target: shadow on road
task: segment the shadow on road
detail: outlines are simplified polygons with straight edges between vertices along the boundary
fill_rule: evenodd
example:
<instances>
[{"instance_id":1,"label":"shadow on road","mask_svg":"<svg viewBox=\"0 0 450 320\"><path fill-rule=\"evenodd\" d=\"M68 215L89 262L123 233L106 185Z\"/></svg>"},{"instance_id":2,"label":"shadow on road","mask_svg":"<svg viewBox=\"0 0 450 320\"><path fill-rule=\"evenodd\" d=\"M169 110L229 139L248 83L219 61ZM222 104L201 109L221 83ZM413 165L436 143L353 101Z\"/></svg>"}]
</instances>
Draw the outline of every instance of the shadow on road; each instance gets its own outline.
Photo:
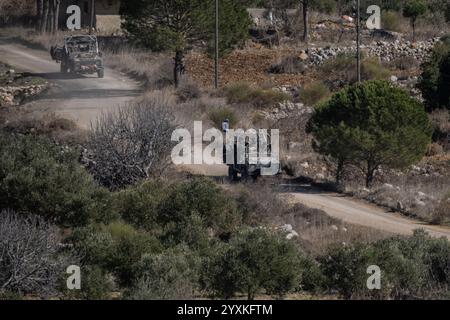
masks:
<instances>
[{"instance_id":1,"label":"shadow on road","mask_svg":"<svg viewBox=\"0 0 450 320\"><path fill-rule=\"evenodd\" d=\"M315 194L326 194L331 192L327 191L311 185L309 184L301 184L287 183L283 183L278 186L278 191L281 193L294 193Z\"/></svg>"},{"instance_id":2,"label":"shadow on road","mask_svg":"<svg viewBox=\"0 0 450 320\"><path fill-rule=\"evenodd\" d=\"M66 73L66 74L58 72L40 73L34 73L27 72L23 73L24 76L33 77L39 77L44 78L50 80L69 80L86 78L85 76L77 74Z\"/></svg>"},{"instance_id":3,"label":"shadow on road","mask_svg":"<svg viewBox=\"0 0 450 320\"><path fill-rule=\"evenodd\" d=\"M51 93L50 97L53 99L90 99L113 98L136 97L140 95L141 91L138 89L100 89L85 89L63 90L56 90Z\"/></svg>"}]
</instances>

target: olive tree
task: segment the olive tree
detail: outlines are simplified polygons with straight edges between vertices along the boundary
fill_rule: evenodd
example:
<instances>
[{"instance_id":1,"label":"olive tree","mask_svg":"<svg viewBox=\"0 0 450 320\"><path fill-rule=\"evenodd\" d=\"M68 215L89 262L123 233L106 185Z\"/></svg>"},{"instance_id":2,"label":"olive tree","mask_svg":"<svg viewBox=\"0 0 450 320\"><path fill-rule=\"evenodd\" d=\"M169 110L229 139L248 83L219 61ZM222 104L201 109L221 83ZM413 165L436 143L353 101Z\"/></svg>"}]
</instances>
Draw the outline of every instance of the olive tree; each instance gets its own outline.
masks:
<instances>
[{"instance_id":1,"label":"olive tree","mask_svg":"<svg viewBox=\"0 0 450 320\"><path fill-rule=\"evenodd\" d=\"M248 299L253 300L256 294L263 289L268 294L280 297L299 285L301 274L300 270L301 262L300 253L293 243L270 231L262 229L255 229L251 230L244 230L231 240L230 244L222 248L218 248L216 256L208 263L203 282L207 288L220 297L231 298L237 293L246 293Z\"/></svg>"},{"instance_id":2,"label":"olive tree","mask_svg":"<svg viewBox=\"0 0 450 320\"><path fill-rule=\"evenodd\" d=\"M404 91L385 81L369 81L364 83L350 86L337 93L328 101L318 107L308 126L314 137L314 146L317 151L332 158L339 164L351 163L360 167L366 177L366 186L371 187L375 171L382 166L393 168L404 168L422 158L431 139L431 126L423 105Z\"/></svg>"}]
</instances>

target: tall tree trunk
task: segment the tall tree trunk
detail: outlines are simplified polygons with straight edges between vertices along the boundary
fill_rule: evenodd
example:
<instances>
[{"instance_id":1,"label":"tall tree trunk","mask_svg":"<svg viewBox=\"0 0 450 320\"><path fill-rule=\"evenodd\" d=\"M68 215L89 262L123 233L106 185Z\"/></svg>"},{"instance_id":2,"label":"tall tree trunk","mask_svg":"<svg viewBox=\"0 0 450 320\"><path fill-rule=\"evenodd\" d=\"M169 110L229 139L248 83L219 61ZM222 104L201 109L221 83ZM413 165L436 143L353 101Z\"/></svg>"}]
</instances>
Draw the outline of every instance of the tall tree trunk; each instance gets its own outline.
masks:
<instances>
[{"instance_id":1,"label":"tall tree trunk","mask_svg":"<svg viewBox=\"0 0 450 320\"><path fill-rule=\"evenodd\" d=\"M309 0L303 0L302 3L303 21L304 30L303 35L303 41L307 43L308 42L309 34Z\"/></svg>"},{"instance_id":2,"label":"tall tree trunk","mask_svg":"<svg viewBox=\"0 0 450 320\"><path fill-rule=\"evenodd\" d=\"M412 19L412 23L413 35L413 40L411 41L415 42L415 32L416 20L414 19Z\"/></svg>"},{"instance_id":3,"label":"tall tree trunk","mask_svg":"<svg viewBox=\"0 0 450 320\"><path fill-rule=\"evenodd\" d=\"M336 172L336 178L335 176L336 182L336 183L338 186L341 182L342 178L342 174L344 166L344 160L338 160Z\"/></svg>"},{"instance_id":4,"label":"tall tree trunk","mask_svg":"<svg viewBox=\"0 0 450 320\"><path fill-rule=\"evenodd\" d=\"M48 23L49 7L49 1L51 0L43 0L42 22L40 28L40 32L44 33L45 31L46 33Z\"/></svg>"},{"instance_id":5,"label":"tall tree trunk","mask_svg":"<svg viewBox=\"0 0 450 320\"><path fill-rule=\"evenodd\" d=\"M183 72L184 68L183 59L183 51L179 50L177 50L175 54L174 63L174 82L175 88L178 88L179 84L179 80L180 76Z\"/></svg>"},{"instance_id":6,"label":"tall tree trunk","mask_svg":"<svg viewBox=\"0 0 450 320\"><path fill-rule=\"evenodd\" d=\"M42 24L43 8L43 0L36 0L36 20L35 29L40 32Z\"/></svg>"},{"instance_id":7,"label":"tall tree trunk","mask_svg":"<svg viewBox=\"0 0 450 320\"><path fill-rule=\"evenodd\" d=\"M59 20L59 13L61 0L52 0L53 2L53 13L54 17L53 24L53 30L54 34L57 30L58 32Z\"/></svg>"},{"instance_id":8,"label":"tall tree trunk","mask_svg":"<svg viewBox=\"0 0 450 320\"><path fill-rule=\"evenodd\" d=\"M370 163L367 164L366 182L366 188L370 188L372 187L375 170L376 170L378 166L375 166Z\"/></svg>"},{"instance_id":9,"label":"tall tree trunk","mask_svg":"<svg viewBox=\"0 0 450 320\"><path fill-rule=\"evenodd\" d=\"M54 0L49 0L49 10L48 21L47 32L52 33L53 33L54 19Z\"/></svg>"}]
</instances>

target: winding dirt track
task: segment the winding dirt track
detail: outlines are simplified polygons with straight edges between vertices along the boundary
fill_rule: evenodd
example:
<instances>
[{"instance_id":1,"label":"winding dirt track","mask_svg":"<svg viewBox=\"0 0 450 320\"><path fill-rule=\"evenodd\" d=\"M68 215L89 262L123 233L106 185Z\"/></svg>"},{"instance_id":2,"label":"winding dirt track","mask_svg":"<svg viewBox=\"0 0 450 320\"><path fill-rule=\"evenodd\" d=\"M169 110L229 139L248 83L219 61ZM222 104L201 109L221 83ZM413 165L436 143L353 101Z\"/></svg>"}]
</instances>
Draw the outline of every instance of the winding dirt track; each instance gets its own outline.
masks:
<instances>
[{"instance_id":1,"label":"winding dirt track","mask_svg":"<svg viewBox=\"0 0 450 320\"><path fill-rule=\"evenodd\" d=\"M32 49L0 39L0 60L22 70L44 77L55 85L47 95L36 101L30 103L26 106L38 112L43 110L58 113L74 120L82 127L88 128L90 124L102 110L109 109L133 99L140 94L140 87L138 83L113 70L106 68L105 79L99 79L95 76L80 76L74 77L64 76L59 73L59 65L52 61L46 52ZM305 185L291 186L281 186L282 193L290 196L288 201L299 202L311 207L323 210L331 216L352 224L360 225L403 235L411 234L414 229L423 228L433 236L450 238L450 228L431 226L387 211L379 207L337 194L324 192ZM220 176L226 175L227 171L226 166L218 165L210 166L200 165L184 168L194 173L207 175Z\"/></svg>"},{"instance_id":2,"label":"winding dirt track","mask_svg":"<svg viewBox=\"0 0 450 320\"><path fill-rule=\"evenodd\" d=\"M96 75L64 75L59 72L59 64L51 60L49 53L41 50L34 50L18 44L11 43L4 39L0 39L0 60L22 71L45 78L50 81L53 85L50 91L40 99L29 103L24 107L31 107L38 112L43 110L56 113L77 122L80 127L89 128L91 121L94 121L102 110L113 108L130 100L139 95L141 91L138 83L116 71L106 68L105 73L105 78L99 80Z\"/></svg>"}]
</instances>

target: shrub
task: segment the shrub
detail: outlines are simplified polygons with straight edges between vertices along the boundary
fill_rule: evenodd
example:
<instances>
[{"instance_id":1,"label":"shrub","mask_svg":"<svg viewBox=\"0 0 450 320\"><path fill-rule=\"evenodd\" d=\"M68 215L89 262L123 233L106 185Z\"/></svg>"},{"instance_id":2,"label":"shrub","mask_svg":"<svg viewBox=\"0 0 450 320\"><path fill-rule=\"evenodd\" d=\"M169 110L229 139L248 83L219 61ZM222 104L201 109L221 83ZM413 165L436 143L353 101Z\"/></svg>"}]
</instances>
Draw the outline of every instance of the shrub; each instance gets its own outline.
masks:
<instances>
[{"instance_id":1,"label":"shrub","mask_svg":"<svg viewBox=\"0 0 450 320\"><path fill-rule=\"evenodd\" d=\"M431 223L439 225L444 224L450 222L450 194L446 194L441 200L439 204L434 210L432 213L432 216Z\"/></svg>"},{"instance_id":2,"label":"shrub","mask_svg":"<svg viewBox=\"0 0 450 320\"><path fill-rule=\"evenodd\" d=\"M247 83L243 83L237 82L239 83L234 83L225 88L225 95L229 103L250 103L251 92L253 91L252 87Z\"/></svg>"},{"instance_id":3,"label":"shrub","mask_svg":"<svg viewBox=\"0 0 450 320\"><path fill-rule=\"evenodd\" d=\"M227 197L221 189L210 180L205 178L193 178L192 180L176 185L172 185L172 190L170 190L168 196L160 205L158 221L162 224L166 226L170 224L175 227L182 224L189 217L195 213L204 221L206 227L212 228L218 235L234 232L241 222L241 218L235 204L230 197Z\"/></svg>"},{"instance_id":4,"label":"shrub","mask_svg":"<svg viewBox=\"0 0 450 320\"><path fill-rule=\"evenodd\" d=\"M117 278L118 282L121 286L130 286L136 280L138 271L137 265L143 255L151 253L156 253L161 251L161 247L159 241L153 236L141 231L137 230L131 226L123 223L116 222L105 226L91 226L75 230L73 235L70 240L74 244L74 248L82 258L83 265L96 265L111 273Z\"/></svg>"},{"instance_id":5,"label":"shrub","mask_svg":"<svg viewBox=\"0 0 450 320\"><path fill-rule=\"evenodd\" d=\"M335 87L337 82L337 87L341 87L347 84L351 84L357 82L356 65L356 60L353 55L341 53L337 55L336 58L327 60L319 69L320 78L328 79ZM390 76L390 71L383 67L377 58L369 58L362 56L361 67L361 77L363 81L374 80L384 80Z\"/></svg>"},{"instance_id":6,"label":"shrub","mask_svg":"<svg viewBox=\"0 0 450 320\"><path fill-rule=\"evenodd\" d=\"M418 66L418 62L414 57L408 56L404 56L395 59L389 63L389 67L393 68L393 69L405 71Z\"/></svg>"},{"instance_id":7,"label":"shrub","mask_svg":"<svg viewBox=\"0 0 450 320\"><path fill-rule=\"evenodd\" d=\"M390 74L389 70L388 70L382 66L378 58L367 58L362 62L361 67L361 75L363 80L387 80L391 74Z\"/></svg>"},{"instance_id":8,"label":"shrub","mask_svg":"<svg viewBox=\"0 0 450 320\"><path fill-rule=\"evenodd\" d=\"M422 72L417 86L422 91L422 95L426 102L426 105L429 111L446 106L450 109L450 99L445 102L445 93L448 92L448 87L445 88L446 78L442 76L444 63L450 56L450 37L446 37L436 44L430 57L422 66Z\"/></svg>"},{"instance_id":9,"label":"shrub","mask_svg":"<svg viewBox=\"0 0 450 320\"><path fill-rule=\"evenodd\" d=\"M190 252L184 249L180 250L174 250L168 250L163 253L155 255L144 255L139 263L140 272L141 276L135 284L131 291L127 296L128 299L148 300L161 299L193 299L198 288L198 275L200 260Z\"/></svg>"},{"instance_id":10,"label":"shrub","mask_svg":"<svg viewBox=\"0 0 450 320\"><path fill-rule=\"evenodd\" d=\"M2 207L13 209L19 213L35 213L57 223L65 225L83 225L93 221L108 221L114 218L114 212L108 205L109 195L107 191L97 186L93 179L78 163L78 156L76 152L56 146L41 138L31 136L21 137L0 134L0 202Z\"/></svg>"},{"instance_id":11,"label":"shrub","mask_svg":"<svg viewBox=\"0 0 450 320\"><path fill-rule=\"evenodd\" d=\"M268 108L274 106L278 103L293 100L288 94L278 91L270 89L263 89L255 88L246 83L235 83L225 88L225 94L227 98L228 103L235 104L247 104L257 108Z\"/></svg>"},{"instance_id":12,"label":"shrub","mask_svg":"<svg viewBox=\"0 0 450 320\"><path fill-rule=\"evenodd\" d=\"M159 176L169 164L168 160L172 146L171 137L172 133L175 128L169 98L163 94L156 94L138 102L134 102L109 113L103 114L92 128L88 143L92 165L90 169L96 179L103 185L112 190L116 190L135 183L151 175Z\"/></svg>"},{"instance_id":13,"label":"shrub","mask_svg":"<svg viewBox=\"0 0 450 320\"><path fill-rule=\"evenodd\" d=\"M319 152L330 156L335 159L341 170L345 163L353 163L360 167L362 171L366 176L366 186L371 187L375 170L381 165L396 168L403 168L422 158L431 139L431 125L423 107L418 101L410 97L406 92L383 81L370 81L345 88L336 94L327 102L318 107L309 124L309 128L312 132L315 139L314 146Z\"/></svg>"},{"instance_id":14,"label":"shrub","mask_svg":"<svg viewBox=\"0 0 450 320\"><path fill-rule=\"evenodd\" d=\"M114 287L113 281L109 276L105 270L96 265L86 265L81 267L81 290L73 290L65 292L66 298L72 299L95 300L105 300L110 298Z\"/></svg>"},{"instance_id":15,"label":"shrub","mask_svg":"<svg viewBox=\"0 0 450 320\"><path fill-rule=\"evenodd\" d=\"M213 123L215 127L221 130L222 128L222 124L225 119L229 119L230 128L232 128L236 126L238 122L238 121L237 117L235 113L231 108L227 107L223 107L210 111L209 114L209 118Z\"/></svg>"},{"instance_id":16,"label":"shrub","mask_svg":"<svg viewBox=\"0 0 450 320\"><path fill-rule=\"evenodd\" d=\"M197 85L191 82L187 82L180 85L180 86L177 90L177 95L180 101L180 102L184 102L195 99L199 99L201 96L201 91Z\"/></svg>"},{"instance_id":17,"label":"shrub","mask_svg":"<svg viewBox=\"0 0 450 320\"><path fill-rule=\"evenodd\" d=\"M440 144L436 143L431 143L428 147L426 153L427 156L433 156L438 155L443 153L444 151L443 147Z\"/></svg>"},{"instance_id":18,"label":"shrub","mask_svg":"<svg viewBox=\"0 0 450 320\"><path fill-rule=\"evenodd\" d=\"M307 66L299 57L295 56L289 56L282 59L278 62L270 66L269 71L269 73L278 74L300 74L304 73L307 69L308 68Z\"/></svg>"},{"instance_id":19,"label":"shrub","mask_svg":"<svg viewBox=\"0 0 450 320\"><path fill-rule=\"evenodd\" d=\"M401 18L400 14L394 11L382 11L382 19L381 17L382 25L383 29L384 29L396 32L401 32L401 24L400 18Z\"/></svg>"},{"instance_id":20,"label":"shrub","mask_svg":"<svg viewBox=\"0 0 450 320\"><path fill-rule=\"evenodd\" d=\"M161 202L166 198L169 187L166 182L159 180L153 180L151 181L147 181L134 187L123 190L116 194L115 199L115 203L117 206L117 210L122 219L138 228L143 228L149 231L158 229L158 209Z\"/></svg>"},{"instance_id":21,"label":"shrub","mask_svg":"<svg viewBox=\"0 0 450 320\"><path fill-rule=\"evenodd\" d=\"M65 263L66 259L60 250L58 233L56 228L43 220L41 217L33 215L19 215L10 211L0 211L0 293L4 290L16 294L53 294L57 292L58 286L58 282L66 267Z\"/></svg>"},{"instance_id":22,"label":"shrub","mask_svg":"<svg viewBox=\"0 0 450 320\"><path fill-rule=\"evenodd\" d=\"M246 293L249 300L254 299L255 295L263 289L269 294L279 297L292 290L299 284L299 253L293 244L277 235L263 229L256 229L243 231L233 238L230 243L217 253L206 266L206 279L202 280L206 287L220 297L231 298L238 292Z\"/></svg>"},{"instance_id":23,"label":"shrub","mask_svg":"<svg viewBox=\"0 0 450 320\"><path fill-rule=\"evenodd\" d=\"M437 296L445 291L449 284L450 268L449 260L450 254L450 243L445 239L433 239L422 231L416 231L412 237L404 238L397 237L378 241L372 244L361 244L342 246L343 245L331 247L326 257L320 258L322 271L327 278L329 288L337 290L344 298L406 299L417 298L431 298ZM366 271L369 265L378 265L381 270L381 290L368 290L366 286L367 275Z\"/></svg>"},{"instance_id":24,"label":"shrub","mask_svg":"<svg viewBox=\"0 0 450 320\"><path fill-rule=\"evenodd\" d=\"M327 98L330 94L330 92L327 86L322 82L313 82L303 88L300 94L300 100L305 104L309 106L313 106Z\"/></svg>"}]
</instances>

